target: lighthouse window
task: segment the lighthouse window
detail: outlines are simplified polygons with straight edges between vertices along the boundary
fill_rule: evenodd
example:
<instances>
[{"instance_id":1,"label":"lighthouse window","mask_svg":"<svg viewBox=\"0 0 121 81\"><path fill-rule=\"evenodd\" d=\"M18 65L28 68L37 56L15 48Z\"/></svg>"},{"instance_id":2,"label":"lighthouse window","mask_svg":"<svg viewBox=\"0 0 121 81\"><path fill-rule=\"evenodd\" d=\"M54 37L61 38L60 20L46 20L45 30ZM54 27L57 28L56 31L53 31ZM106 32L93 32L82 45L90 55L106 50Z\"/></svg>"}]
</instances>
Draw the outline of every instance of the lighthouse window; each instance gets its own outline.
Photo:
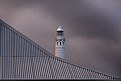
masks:
<instances>
[{"instance_id":1,"label":"lighthouse window","mask_svg":"<svg viewBox=\"0 0 121 81\"><path fill-rule=\"evenodd\" d=\"M58 41L57 44L58 46Z\"/></svg>"},{"instance_id":2,"label":"lighthouse window","mask_svg":"<svg viewBox=\"0 0 121 81\"><path fill-rule=\"evenodd\" d=\"M61 46L61 41L60 44Z\"/></svg>"}]
</instances>

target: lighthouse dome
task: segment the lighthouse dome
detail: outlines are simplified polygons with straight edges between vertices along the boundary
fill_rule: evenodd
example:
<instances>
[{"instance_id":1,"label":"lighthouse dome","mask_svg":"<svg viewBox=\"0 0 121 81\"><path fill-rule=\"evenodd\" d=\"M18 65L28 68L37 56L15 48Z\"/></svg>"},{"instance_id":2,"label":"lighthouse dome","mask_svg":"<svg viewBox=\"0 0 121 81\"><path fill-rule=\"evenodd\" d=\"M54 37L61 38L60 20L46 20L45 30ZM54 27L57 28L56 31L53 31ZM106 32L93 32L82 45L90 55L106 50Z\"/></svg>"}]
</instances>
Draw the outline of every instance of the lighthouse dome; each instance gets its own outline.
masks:
<instances>
[{"instance_id":1,"label":"lighthouse dome","mask_svg":"<svg viewBox=\"0 0 121 81\"><path fill-rule=\"evenodd\" d=\"M57 32L60 31L64 31L60 25L59 28L58 27Z\"/></svg>"}]
</instances>

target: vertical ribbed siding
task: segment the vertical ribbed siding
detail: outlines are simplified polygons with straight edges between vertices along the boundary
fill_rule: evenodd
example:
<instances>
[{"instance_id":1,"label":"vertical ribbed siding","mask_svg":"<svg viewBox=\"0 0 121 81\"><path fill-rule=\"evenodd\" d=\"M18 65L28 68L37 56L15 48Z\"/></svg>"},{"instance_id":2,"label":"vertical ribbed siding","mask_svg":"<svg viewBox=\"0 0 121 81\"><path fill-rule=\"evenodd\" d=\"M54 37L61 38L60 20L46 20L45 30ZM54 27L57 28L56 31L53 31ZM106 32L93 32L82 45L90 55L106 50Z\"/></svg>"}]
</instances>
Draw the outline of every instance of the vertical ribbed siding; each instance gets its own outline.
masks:
<instances>
[{"instance_id":1,"label":"vertical ribbed siding","mask_svg":"<svg viewBox=\"0 0 121 81\"><path fill-rule=\"evenodd\" d=\"M35 45L29 40L27 38L23 37L17 32L3 24L1 25L0 26L0 79L52 79L50 78L55 79L116 79L116 78L100 73L84 68L76 66L60 59L50 55L44 49L40 48L39 48Z\"/></svg>"}]
</instances>

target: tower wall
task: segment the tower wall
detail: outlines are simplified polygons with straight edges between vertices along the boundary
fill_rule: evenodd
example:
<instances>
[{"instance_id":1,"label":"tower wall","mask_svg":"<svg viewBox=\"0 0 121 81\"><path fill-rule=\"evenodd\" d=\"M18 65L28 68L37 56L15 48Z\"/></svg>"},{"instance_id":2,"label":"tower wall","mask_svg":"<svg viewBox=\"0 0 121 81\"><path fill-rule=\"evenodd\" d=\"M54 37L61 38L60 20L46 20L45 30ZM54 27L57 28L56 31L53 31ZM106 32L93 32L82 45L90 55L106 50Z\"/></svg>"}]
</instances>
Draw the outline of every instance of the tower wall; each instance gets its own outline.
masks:
<instances>
[{"instance_id":1,"label":"tower wall","mask_svg":"<svg viewBox=\"0 0 121 81\"><path fill-rule=\"evenodd\" d=\"M65 52L64 41L56 41L55 48L55 56L59 57L64 59L65 58L65 54L64 50Z\"/></svg>"},{"instance_id":2,"label":"tower wall","mask_svg":"<svg viewBox=\"0 0 121 81\"><path fill-rule=\"evenodd\" d=\"M64 31L61 27L60 25L58 29L57 28L57 33L55 45L55 56L59 57L63 59L65 59L65 48L64 44L65 42Z\"/></svg>"}]
</instances>

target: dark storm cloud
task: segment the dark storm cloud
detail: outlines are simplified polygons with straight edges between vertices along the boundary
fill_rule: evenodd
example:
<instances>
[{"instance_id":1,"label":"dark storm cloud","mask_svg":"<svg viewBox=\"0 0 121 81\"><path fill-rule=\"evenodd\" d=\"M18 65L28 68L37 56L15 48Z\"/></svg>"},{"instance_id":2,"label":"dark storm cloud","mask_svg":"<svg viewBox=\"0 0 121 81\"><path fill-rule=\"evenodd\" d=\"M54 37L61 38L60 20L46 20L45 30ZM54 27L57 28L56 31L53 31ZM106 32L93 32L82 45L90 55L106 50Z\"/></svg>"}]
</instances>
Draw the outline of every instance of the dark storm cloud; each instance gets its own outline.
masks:
<instances>
[{"instance_id":1,"label":"dark storm cloud","mask_svg":"<svg viewBox=\"0 0 121 81\"><path fill-rule=\"evenodd\" d=\"M53 15L54 16L64 22L67 22L71 25L69 25L73 32L74 30L75 32L75 34L82 37L91 38L96 38L108 40L115 41L119 41L120 39L120 38L117 25L116 26L115 19L114 21L110 14L104 14L103 11L99 11L97 7L97 10L92 6L88 4L87 4L83 1L76 0L74 1L69 1L67 0L66 2L62 0L62 1L58 2L60 1L48 2L48 4L46 6L47 8ZM110 15L110 16L106 16L109 15Z\"/></svg>"},{"instance_id":2,"label":"dark storm cloud","mask_svg":"<svg viewBox=\"0 0 121 81\"><path fill-rule=\"evenodd\" d=\"M55 18L56 15L56 19L57 18L64 22L68 22L70 24L68 28L70 27L73 30L71 31L75 31L75 34L82 37L91 38L97 38L104 39L108 40L119 41L120 37L119 36L118 28L115 22L111 16L107 17L107 15L102 13L102 12L97 9L97 10L92 6L88 4L87 4L83 1L76 0L74 1L65 1L67 2L62 1L58 2L60 1L55 2L57 1L53 2L55 3L51 2L47 3L47 5L42 5L47 7L44 8L46 8L52 13ZM110 15L109 13L108 15ZM63 4L64 3L66 4Z\"/></svg>"},{"instance_id":3,"label":"dark storm cloud","mask_svg":"<svg viewBox=\"0 0 121 81\"><path fill-rule=\"evenodd\" d=\"M87 37L88 37L92 38L90 37L97 38L105 39L112 40L117 40L118 38L118 34L117 29L113 23L107 20L105 16L102 15L97 12L98 13L94 12L93 15L89 16L88 16L90 14L86 14L88 15L82 18L78 19L77 19L75 23L76 27L75 28L78 33L79 31L79 33L82 37L83 35ZM88 11L87 13L89 13ZM82 20L83 18L83 22Z\"/></svg>"},{"instance_id":4,"label":"dark storm cloud","mask_svg":"<svg viewBox=\"0 0 121 81\"><path fill-rule=\"evenodd\" d=\"M66 43L65 42L66 50L65 49L67 61L68 60L70 60L77 63L77 64L85 66L90 68L93 69L113 74L117 76L121 76L121 74L119 71L121 67L121 62L120 57L121 49L120 51L121 45L121 41L120 43L121 36L120 19L121 21L120 12L121 14L120 7L120 3L121 1L117 0L109 0L111 1L105 0L0 0L0 15L7 23L11 25L31 39L41 46L48 50L49 51L54 54L54 39L56 35L56 29L58 25L62 25L63 26L65 31ZM119 43L115 43L113 42L118 42ZM111 4L106 4L109 3ZM104 40L106 41L101 41Z\"/></svg>"},{"instance_id":5,"label":"dark storm cloud","mask_svg":"<svg viewBox=\"0 0 121 81\"><path fill-rule=\"evenodd\" d=\"M12 7L17 8L33 6L37 6L42 7L50 14L55 18L58 20L59 20L64 23L69 23L69 26L71 26L66 28L68 29L72 29L70 30L75 31L75 34L82 37L91 38L96 38L108 40L119 41L120 38L117 25L115 23L112 19L108 17L100 11L99 11L97 7L97 10L92 6L91 5L86 3L86 1L80 0L58 0L39 0L24 0L26 1L20 0L12 0L14 1L6 0L0 0L6 4L10 4L11 6ZM110 15L109 13L108 15Z\"/></svg>"}]
</instances>

